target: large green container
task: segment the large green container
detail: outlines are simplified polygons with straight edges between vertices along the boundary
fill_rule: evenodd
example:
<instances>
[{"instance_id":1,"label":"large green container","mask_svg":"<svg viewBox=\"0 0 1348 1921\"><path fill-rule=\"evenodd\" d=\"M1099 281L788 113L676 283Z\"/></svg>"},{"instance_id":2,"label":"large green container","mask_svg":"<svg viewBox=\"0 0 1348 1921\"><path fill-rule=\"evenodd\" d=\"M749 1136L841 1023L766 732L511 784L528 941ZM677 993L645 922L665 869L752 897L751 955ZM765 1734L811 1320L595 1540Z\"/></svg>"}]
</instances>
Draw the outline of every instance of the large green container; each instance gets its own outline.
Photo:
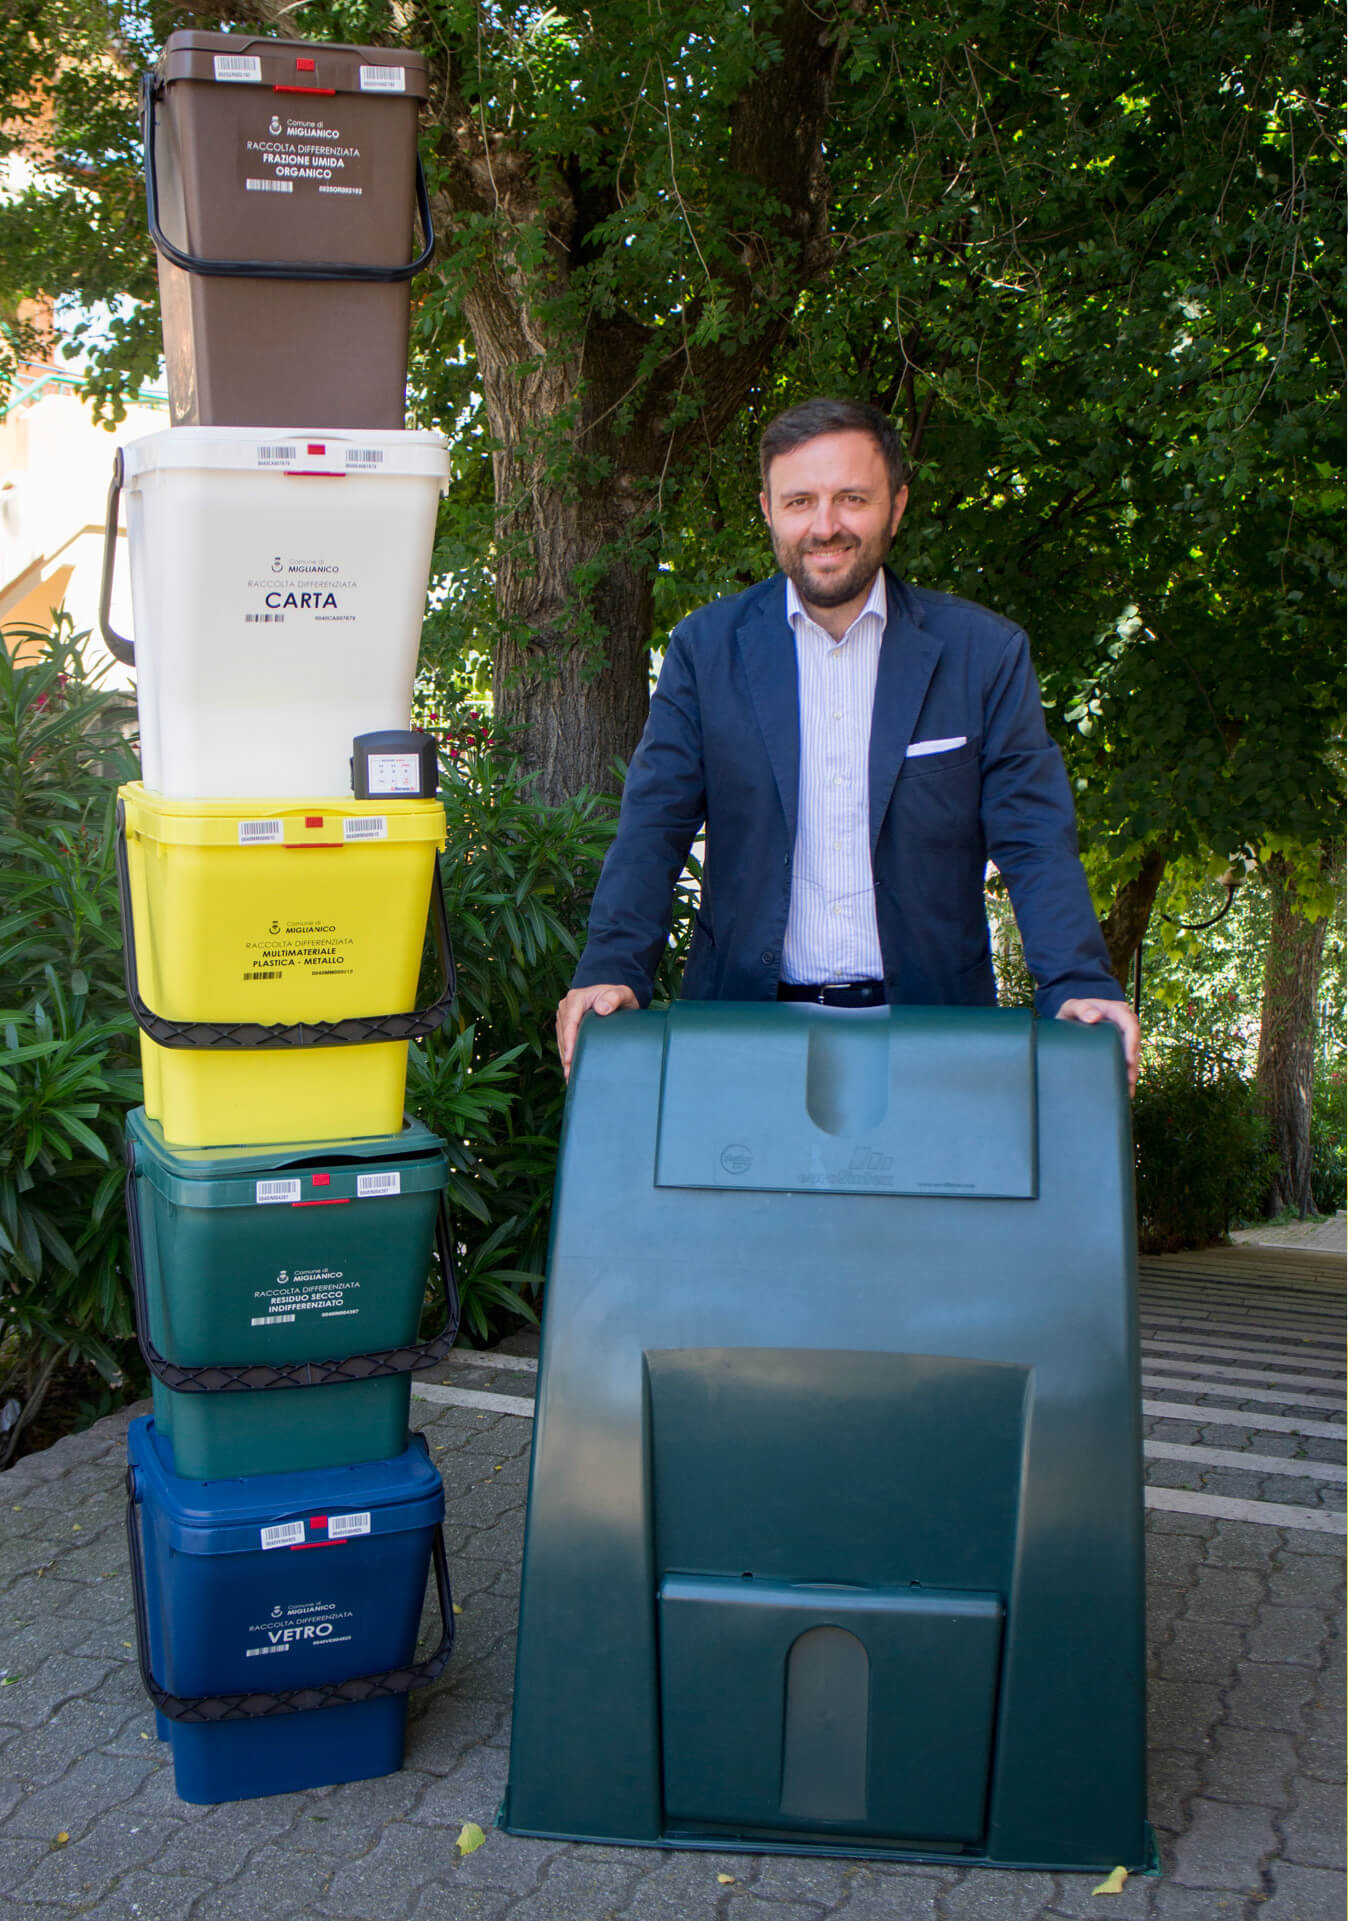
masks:
<instances>
[{"instance_id":1,"label":"large green container","mask_svg":"<svg viewBox=\"0 0 1348 1921\"><path fill-rule=\"evenodd\" d=\"M128 1208L142 1272L142 1337L176 1369L212 1369L211 1379L250 1364L278 1367L411 1347L416 1343L437 1215L449 1170L444 1144L417 1122L408 1122L400 1135L307 1145L198 1149L168 1146L157 1123L138 1108L127 1119ZM252 1390L178 1391L154 1379L155 1424L172 1445L175 1472L193 1480L340 1466L399 1454L406 1445L411 1374L391 1369L374 1377Z\"/></svg>"},{"instance_id":2,"label":"large green container","mask_svg":"<svg viewBox=\"0 0 1348 1921\"><path fill-rule=\"evenodd\" d=\"M1146 1867L1141 1449L1130 1127L1121 1053L1113 1030L1043 1023L1018 1010L893 1008L878 1016L783 1005L687 1004L585 1022L570 1092L558 1179L527 1526L509 1787L501 1819L510 1832L602 1842L875 1855L1082 1871Z\"/></svg>"}]
</instances>

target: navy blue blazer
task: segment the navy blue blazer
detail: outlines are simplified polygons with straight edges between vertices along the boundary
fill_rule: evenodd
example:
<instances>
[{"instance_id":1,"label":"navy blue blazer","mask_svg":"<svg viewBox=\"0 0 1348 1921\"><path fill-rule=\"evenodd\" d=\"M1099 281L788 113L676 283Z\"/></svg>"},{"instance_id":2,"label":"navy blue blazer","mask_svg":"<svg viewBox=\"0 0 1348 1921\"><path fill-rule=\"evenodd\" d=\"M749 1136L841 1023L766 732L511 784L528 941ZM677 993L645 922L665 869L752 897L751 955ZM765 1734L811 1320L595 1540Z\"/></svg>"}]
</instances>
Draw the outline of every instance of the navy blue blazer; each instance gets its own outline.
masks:
<instances>
[{"instance_id":1,"label":"navy blue blazer","mask_svg":"<svg viewBox=\"0 0 1348 1921\"><path fill-rule=\"evenodd\" d=\"M1047 734L1025 634L1008 621L970 602L902 583L886 569L889 614L879 656L869 751L869 822L877 917L887 999L892 1003L991 1005L996 997L984 901L985 865L991 857L1006 879L1043 1016L1077 995L1120 999L1078 856L1073 802L1060 753ZM630 765L616 837L604 863L574 984L626 983L644 1007L668 937L673 886L705 824L702 892L681 992L692 999L759 1000L775 998L788 911L796 829L800 731L794 634L786 617L784 576L693 612L673 632L646 727ZM912 742L963 738L954 749L910 757Z\"/></svg>"}]
</instances>

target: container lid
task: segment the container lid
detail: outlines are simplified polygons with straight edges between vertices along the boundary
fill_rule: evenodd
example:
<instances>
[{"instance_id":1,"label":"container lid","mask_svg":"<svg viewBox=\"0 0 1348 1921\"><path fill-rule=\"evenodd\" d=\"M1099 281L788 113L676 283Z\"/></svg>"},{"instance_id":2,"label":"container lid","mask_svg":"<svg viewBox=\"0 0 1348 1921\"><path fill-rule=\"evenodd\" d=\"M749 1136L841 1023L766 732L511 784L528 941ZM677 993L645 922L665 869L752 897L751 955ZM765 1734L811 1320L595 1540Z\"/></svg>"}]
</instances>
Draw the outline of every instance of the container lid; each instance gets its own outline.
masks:
<instances>
[{"instance_id":1,"label":"container lid","mask_svg":"<svg viewBox=\"0 0 1348 1921\"><path fill-rule=\"evenodd\" d=\"M357 851L395 842L430 842L443 849L446 831L444 809L438 801L416 799L359 801L346 797L173 800L147 791L141 782L130 782L117 790L124 806L127 836L161 844L235 849L250 853L263 849Z\"/></svg>"},{"instance_id":2,"label":"container lid","mask_svg":"<svg viewBox=\"0 0 1348 1921\"><path fill-rule=\"evenodd\" d=\"M315 475L370 479L417 477L435 479L445 493L449 479L448 440L432 430L350 430L343 432L300 426L284 427L190 426L170 427L125 443L120 452L124 488L133 492L143 476L164 471L254 471L296 477Z\"/></svg>"},{"instance_id":3,"label":"container lid","mask_svg":"<svg viewBox=\"0 0 1348 1921\"><path fill-rule=\"evenodd\" d=\"M297 41L238 33L180 30L169 35L155 70L163 83L187 79L227 84L255 85L288 92L329 94L355 91L423 101L427 95L426 56L406 49Z\"/></svg>"},{"instance_id":4,"label":"container lid","mask_svg":"<svg viewBox=\"0 0 1348 1921\"><path fill-rule=\"evenodd\" d=\"M202 1555L339 1547L343 1543L437 1525L443 1517L444 1490L423 1438L414 1434L402 1455L343 1467L203 1481L189 1480L173 1472L171 1448L148 1416L132 1422L127 1438L135 1499L156 1508L167 1521L169 1542L180 1553Z\"/></svg>"},{"instance_id":5,"label":"container lid","mask_svg":"<svg viewBox=\"0 0 1348 1921\"><path fill-rule=\"evenodd\" d=\"M140 1107L128 1114L126 1121L128 1162L157 1192L174 1205L195 1208L366 1203L443 1190L449 1172L445 1144L415 1119L406 1121L400 1134L331 1142L229 1146L198 1149L167 1144L161 1126Z\"/></svg>"}]
</instances>

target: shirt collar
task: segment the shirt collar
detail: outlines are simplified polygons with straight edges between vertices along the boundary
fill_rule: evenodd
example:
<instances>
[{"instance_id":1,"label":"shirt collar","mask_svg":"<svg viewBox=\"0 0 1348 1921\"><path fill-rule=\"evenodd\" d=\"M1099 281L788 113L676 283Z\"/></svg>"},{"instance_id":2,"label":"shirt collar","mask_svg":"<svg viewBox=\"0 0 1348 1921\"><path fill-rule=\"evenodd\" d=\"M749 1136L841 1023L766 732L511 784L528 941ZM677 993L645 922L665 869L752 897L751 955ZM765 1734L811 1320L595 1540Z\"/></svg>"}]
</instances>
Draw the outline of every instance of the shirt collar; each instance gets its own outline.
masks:
<instances>
[{"instance_id":1,"label":"shirt collar","mask_svg":"<svg viewBox=\"0 0 1348 1921\"><path fill-rule=\"evenodd\" d=\"M887 603L884 568L879 568L877 572L865 604L840 640L835 642L829 637L831 645L841 645L851 636L861 621L872 615L879 617L882 631L887 621ZM794 630L798 632L796 624L798 618L809 620L815 625L803 604L792 580L788 577L786 581L786 615Z\"/></svg>"}]
</instances>

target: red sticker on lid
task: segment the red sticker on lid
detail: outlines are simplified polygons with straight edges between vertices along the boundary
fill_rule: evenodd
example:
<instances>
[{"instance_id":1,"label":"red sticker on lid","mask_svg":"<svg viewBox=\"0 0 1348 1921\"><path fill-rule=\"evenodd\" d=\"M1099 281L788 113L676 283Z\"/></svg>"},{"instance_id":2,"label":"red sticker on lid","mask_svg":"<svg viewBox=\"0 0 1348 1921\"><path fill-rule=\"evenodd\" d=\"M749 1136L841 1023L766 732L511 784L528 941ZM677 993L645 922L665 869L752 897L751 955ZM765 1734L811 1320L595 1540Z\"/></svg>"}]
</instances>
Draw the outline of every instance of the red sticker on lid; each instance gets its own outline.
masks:
<instances>
[{"instance_id":1,"label":"red sticker on lid","mask_svg":"<svg viewBox=\"0 0 1348 1921\"><path fill-rule=\"evenodd\" d=\"M305 819L305 825L306 829L321 829L324 825L324 817L320 816L307 816Z\"/></svg>"},{"instance_id":2,"label":"red sticker on lid","mask_svg":"<svg viewBox=\"0 0 1348 1921\"><path fill-rule=\"evenodd\" d=\"M314 1173L311 1177L312 1184L315 1186L326 1186L330 1185L331 1177L329 1173L323 1172L321 1173Z\"/></svg>"},{"instance_id":3,"label":"red sticker on lid","mask_svg":"<svg viewBox=\"0 0 1348 1921\"><path fill-rule=\"evenodd\" d=\"M307 454L313 456L321 456L325 455L326 451L325 443L308 443L306 449Z\"/></svg>"},{"instance_id":4,"label":"red sticker on lid","mask_svg":"<svg viewBox=\"0 0 1348 1921\"><path fill-rule=\"evenodd\" d=\"M326 1528L328 1524L328 1517L325 1515L314 1515L309 1518L309 1525L314 1528Z\"/></svg>"},{"instance_id":5,"label":"red sticker on lid","mask_svg":"<svg viewBox=\"0 0 1348 1921\"><path fill-rule=\"evenodd\" d=\"M296 71L303 71L312 72L316 70L316 62L310 58L296 58Z\"/></svg>"}]
</instances>

